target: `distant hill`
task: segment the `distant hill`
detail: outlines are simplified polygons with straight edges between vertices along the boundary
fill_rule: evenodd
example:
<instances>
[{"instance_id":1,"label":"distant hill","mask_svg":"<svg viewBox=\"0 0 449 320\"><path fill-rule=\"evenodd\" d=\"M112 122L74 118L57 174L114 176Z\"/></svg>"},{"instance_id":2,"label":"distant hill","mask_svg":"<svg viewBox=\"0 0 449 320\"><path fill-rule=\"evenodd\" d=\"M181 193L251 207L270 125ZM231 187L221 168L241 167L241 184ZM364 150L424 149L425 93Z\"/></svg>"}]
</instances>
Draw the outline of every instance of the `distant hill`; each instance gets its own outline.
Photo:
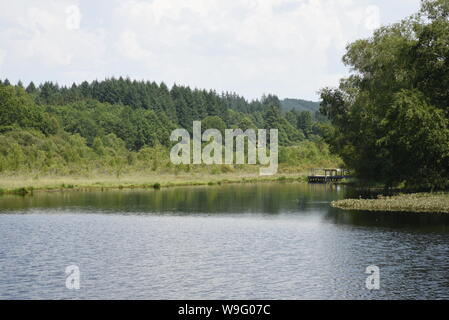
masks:
<instances>
[{"instance_id":1,"label":"distant hill","mask_svg":"<svg viewBox=\"0 0 449 320\"><path fill-rule=\"evenodd\" d=\"M287 112L293 109L297 110L298 111L309 111L315 114L315 112L319 110L320 104L319 102L316 102L299 99L285 99L281 101L282 110Z\"/></svg>"}]
</instances>

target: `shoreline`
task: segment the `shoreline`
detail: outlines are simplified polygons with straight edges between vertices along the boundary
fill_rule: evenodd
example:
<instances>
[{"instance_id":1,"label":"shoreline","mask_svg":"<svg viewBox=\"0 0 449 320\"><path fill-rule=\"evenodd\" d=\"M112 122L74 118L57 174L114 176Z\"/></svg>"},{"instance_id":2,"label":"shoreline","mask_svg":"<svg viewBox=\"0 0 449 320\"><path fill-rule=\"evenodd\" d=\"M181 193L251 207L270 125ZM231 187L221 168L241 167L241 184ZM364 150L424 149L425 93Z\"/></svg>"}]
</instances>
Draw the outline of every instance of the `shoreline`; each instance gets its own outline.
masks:
<instances>
[{"instance_id":1,"label":"shoreline","mask_svg":"<svg viewBox=\"0 0 449 320\"><path fill-rule=\"evenodd\" d=\"M166 176L162 175L146 176L131 176L120 178L108 176L92 178L74 177L51 177L39 179L27 179L22 182L17 182L20 178L9 179L0 178L0 195L23 195L32 194L35 192L47 192L78 191L124 189L152 189L156 190L164 188L196 186L214 186L228 184L259 183L264 182L296 182L307 183L307 176L304 174L277 174L273 176L262 176L251 174L243 174L239 175L231 174L225 174L217 176L199 175L174 176L170 175Z\"/></svg>"},{"instance_id":2,"label":"shoreline","mask_svg":"<svg viewBox=\"0 0 449 320\"><path fill-rule=\"evenodd\" d=\"M382 196L376 199L350 199L335 201L331 203L331 207L353 211L366 211L377 212L381 211L392 212L405 212L428 213L449 213L449 192L439 192L437 193L423 193L403 194L387 197Z\"/></svg>"},{"instance_id":3,"label":"shoreline","mask_svg":"<svg viewBox=\"0 0 449 320\"><path fill-rule=\"evenodd\" d=\"M31 195L35 192L58 192L77 191L147 189L156 190L174 187L215 186L230 184L268 183L272 182L299 183L307 183L307 173L281 173L271 176L262 176L252 173L235 172L217 175L203 174L172 175L168 174L142 175L127 175L119 178L109 175L90 177L69 176L45 177L34 179L26 176L20 177L0 177L0 195ZM428 193L400 194L393 196L380 196L376 199L347 199L330 202L331 207L352 211L391 212L449 213L449 192Z\"/></svg>"}]
</instances>

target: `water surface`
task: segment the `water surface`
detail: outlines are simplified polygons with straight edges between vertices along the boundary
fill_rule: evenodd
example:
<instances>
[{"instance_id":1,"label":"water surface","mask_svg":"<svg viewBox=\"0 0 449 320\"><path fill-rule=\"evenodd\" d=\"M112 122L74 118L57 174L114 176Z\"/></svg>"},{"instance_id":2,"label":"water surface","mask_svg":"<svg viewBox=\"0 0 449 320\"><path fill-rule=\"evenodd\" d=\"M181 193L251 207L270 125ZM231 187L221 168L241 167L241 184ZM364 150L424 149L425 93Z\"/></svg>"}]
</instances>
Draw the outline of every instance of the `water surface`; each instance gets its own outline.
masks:
<instances>
[{"instance_id":1,"label":"water surface","mask_svg":"<svg viewBox=\"0 0 449 320\"><path fill-rule=\"evenodd\" d=\"M94 192L36 193L32 196L0 196L0 299L449 299L449 216L440 214L347 212L329 207L331 201L344 198L347 192L344 188L319 185L285 184L230 185L219 187L176 188L157 191L133 190ZM370 291L365 288L365 268L370 265L378 266L381 272L380 291ZM67 290L65 268L70 265L79 266L81 273L81 290Z\"/></svg>"}]
</instances>

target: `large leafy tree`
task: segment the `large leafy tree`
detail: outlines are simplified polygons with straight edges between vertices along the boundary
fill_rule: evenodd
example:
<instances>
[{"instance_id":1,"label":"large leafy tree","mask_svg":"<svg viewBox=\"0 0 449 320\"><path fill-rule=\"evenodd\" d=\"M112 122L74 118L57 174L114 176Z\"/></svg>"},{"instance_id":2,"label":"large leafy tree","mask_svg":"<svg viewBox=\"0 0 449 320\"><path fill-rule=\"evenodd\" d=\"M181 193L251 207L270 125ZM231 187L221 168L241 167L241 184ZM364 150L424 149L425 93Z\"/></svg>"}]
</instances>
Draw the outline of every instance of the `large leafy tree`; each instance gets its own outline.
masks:
<instances>
[{"instance_id":1,"label":"large leafy tree","mask_svg":"<svg viewBox=\"0 0 449 320\"><path fill-rule=\"evenodd\" d=\"M46 134L53 134L57 132L60 127L55 118L44 112L40 107L36 106L32 98L26 93L24 89L18 86L0 86L0 131L5 132L19 127L36 129L41 131Z\"/></svg>"},{"instance_id":2,"label":"large leafy tree","mask_svg":"<svg viewBox=\"0 0 449 320\"><path fill-rule=\"evenodd\" d=\"M449 4L449 0L423 0L420 12L398 23L378 29L371 38L357 41L349 45L343 60L353 71L350 77L342 80L338 89L326 88L321 91L322 102L321 111L334 123L334 129L327 136L335 151L339 153L347 164L354 169L359 177L371 181L382 182L390 186L400 183L433 187L446 187L449 177Z\"/></svg>"}]
</instances>

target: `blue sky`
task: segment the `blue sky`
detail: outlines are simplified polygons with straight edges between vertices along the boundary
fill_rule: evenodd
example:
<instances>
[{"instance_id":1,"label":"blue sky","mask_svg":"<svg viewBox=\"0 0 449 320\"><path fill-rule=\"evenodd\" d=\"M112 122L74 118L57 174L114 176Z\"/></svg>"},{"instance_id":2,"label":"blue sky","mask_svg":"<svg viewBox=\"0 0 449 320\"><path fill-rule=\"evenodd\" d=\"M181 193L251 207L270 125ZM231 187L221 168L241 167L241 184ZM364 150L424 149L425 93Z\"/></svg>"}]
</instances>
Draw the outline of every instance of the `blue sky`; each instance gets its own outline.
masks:
<instances>
[{"instance_id":1,"label":"blue sky","mask_svg":"<svg viewBox=\"0 0 449 320\"><path fill-rule=\"evenodd\" d=\"M367 37L380 25L395 22L419 10L419 0L223 0L115 0L70 0L10 1L0 0L0 76L16 83L20 78L26 85L30 80L37 83L48 80L66 84L115 76L128 76L133 79L182 84L221 91L233 91L252 99L271 92L282 98L318 99L316 91L325 86L336 86L340 78L346 76L348 71L340 61L347 44L357 39Z\"/></svg>"}]
</instances>

